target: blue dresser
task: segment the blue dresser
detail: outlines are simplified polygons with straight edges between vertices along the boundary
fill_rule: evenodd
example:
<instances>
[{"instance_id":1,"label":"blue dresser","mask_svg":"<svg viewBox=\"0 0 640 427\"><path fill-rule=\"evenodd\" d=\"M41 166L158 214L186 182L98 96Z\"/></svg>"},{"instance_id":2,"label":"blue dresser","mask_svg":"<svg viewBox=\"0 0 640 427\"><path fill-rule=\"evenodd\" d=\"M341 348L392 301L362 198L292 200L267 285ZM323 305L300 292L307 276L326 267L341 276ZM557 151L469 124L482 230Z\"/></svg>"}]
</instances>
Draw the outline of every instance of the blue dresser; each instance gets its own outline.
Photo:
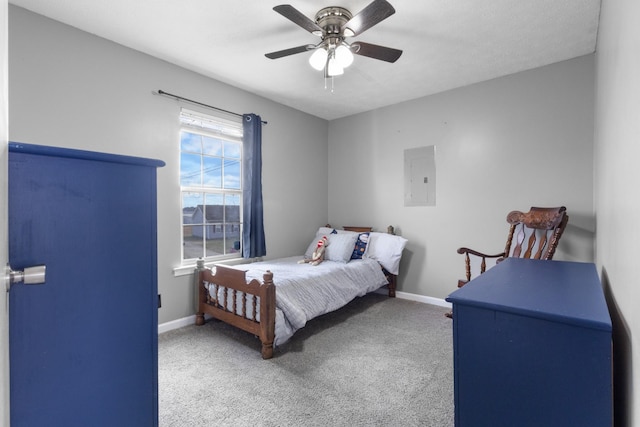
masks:
<instances>
[{"instance_id":1,"label":"blue dresser","mask_svg":"<svg viewBox=\"0 0 640 427\"><path fill-rule=\"evenodd\" d=\"M446 300L453 304L454 373L455 395L455 423L457 427L542 426L593 426L612 426L612 350L611 323L602 288L594 264L509 258L450 295Z\"/></svg>"},{"instance_id":2,"label":"blue dresser","mask_svg":"<svg viewBox=\"0 0 640 427\"><path fill-rule=\"evenodd\" d=\"M19 270L38 265L46 265L45 284L14 284L9 291L11 427L51 426L158 426L157 343L157 278L156 174L163 161L11 142L9 146L9 259L13 269Z\"/></svg>"}]
</instances>

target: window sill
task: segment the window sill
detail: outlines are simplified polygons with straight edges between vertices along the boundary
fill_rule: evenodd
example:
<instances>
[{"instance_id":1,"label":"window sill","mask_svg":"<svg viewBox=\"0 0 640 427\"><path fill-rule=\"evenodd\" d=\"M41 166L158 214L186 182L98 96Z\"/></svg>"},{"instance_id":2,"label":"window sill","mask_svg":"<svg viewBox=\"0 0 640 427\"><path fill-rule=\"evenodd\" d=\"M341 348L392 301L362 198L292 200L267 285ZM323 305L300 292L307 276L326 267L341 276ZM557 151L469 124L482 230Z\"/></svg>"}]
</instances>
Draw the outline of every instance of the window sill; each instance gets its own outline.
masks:
<instances>
[{"instance_id":1,"label":"window sill","mask_svg":"<svg viewBox=\"0 0 640 427\"><path fill-rule=\"evenodd\" d=\"M205 262L205 267L210 267L216 264L225 265L236 265L250 263L259 260L258 258L251 259L241 258L228 258L226 259L210 260ZM193 274L193 273L196 268L196 263L194 262L191 264L186 264L173 268L174 277L184 276Z\"/></svg>"}]
</instances>

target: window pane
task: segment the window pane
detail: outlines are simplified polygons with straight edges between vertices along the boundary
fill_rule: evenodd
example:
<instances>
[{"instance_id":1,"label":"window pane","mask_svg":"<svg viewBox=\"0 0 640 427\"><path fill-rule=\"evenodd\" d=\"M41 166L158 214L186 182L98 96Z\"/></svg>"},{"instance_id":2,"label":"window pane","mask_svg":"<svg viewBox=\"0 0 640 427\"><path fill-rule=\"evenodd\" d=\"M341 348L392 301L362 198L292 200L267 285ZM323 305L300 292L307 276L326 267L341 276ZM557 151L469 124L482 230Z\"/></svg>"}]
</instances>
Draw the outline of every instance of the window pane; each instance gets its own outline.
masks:
<instances>
[{"instance_id":1,"label":"window pane","mask_svg":"<svg viewBox=\"0 0 640 427\"><path fill-rule=\"evenodd\" d=\"M241 179L240 175L241 173L240 166L240 162L237 160L229 160L225 159L224 178L224 188L229 189L241 189Z\"/></svg>"},{"instance_id":2,"label":"window pane","mask_svg":"<svg viewBox=\"0 0 640 427\"><path fill-rule=\"evenodd\" d=\"M224 144L224 156L227 158L231 158L240 159L241 157L241 147L240 143L231 142L229 141L225 141Z\"/></svg>"},{"instance_id":3,"label":"window pane","mask_svg":"<svg viewBox=\"0 0 640 427\"><path fill-rule=\"evenodd\" d=\"M224 255L222 226L223 222L223 195L219 194L205 194L206 207L205 218L206 242L205 255L207 256Z\"/></svg>"},{"instance_id":4,"label":"window pane","mask_svg":"<svg viewBox=\"0 0 640 427\"><path fill-rule=\"evenodd\" d=\"M181 151L185 152L200 153L202 152L201 141L201 137L200 135L184 131L181 131Z\"/></svg>"},{"instance_id":5,"label":"window pane","mask_svg":"<svg viewBox=\"0 0 640 427\"><path fill-rule=\"evenodd\" d=\"M224 255L224 239L222 231L222 224L217 223L215 224L208 224L207 227L208 233L208 237L206 241L206 256L209 257L209 256Z\"/></svg>"},{"instance_id":6,"label":"window pane","mask_svg":"<svg viewBox=\"0 0 640 427\"><path fill-rule=\"evenodd\" d=\"M206 207L205 218L204 222L208 224L211 223L220 223L224 221L223 208L225 207L221 204L207 204Z\"/></svg>"},{"instance_id":7,"label":"window pane","mask_svg":"<svg viewBox=\"0 0 640 427\"><path fill-rule=\"evenodd\" d=\"M205 219L207 224L221 224L224 220L223 211L224 207L223 202L223 195L219 194L206 194L206 217Z\"/></svg>"},{"instance_id":8,"label":"window pane","mask_svg":"<svg viewBox=\"0 0 640 427\"><path fill-rule=\"evenodd\" d=\"M218 188L222 188L222 162L221 158L213 157L203 157L203 165L204 169L203 182L203 186L210 187Z\"/></svg>"},{"instance_id":9,"label":"window pane","mask_svg":"<svg viewBox=\"0 0 640 427\"><path fill-rule=\"evenodd\" d=\"M223 205L224 201L224 195L222 194L206 194L206 204L209 205Z\"/></svg>"},{"instance_id":10,"label":"window pane","mask_svg":"<svg viewBox=\"0 0 640 427\"><path fill-rule=\"evenodd\" d=\"M228 194L225 196L226 208L226 218L225 236L227 253L239 253L241 250L241 226L240 213L241 195L237 194Z\"/></svg>"},{"instance_id":11,"label":"window pane","mask_svg":"<svg viewBox=\"0 0 640 427\"><path fill-rule=\"evenodd\" d=\"M227 222L226 235L226 243L227 253L239 253L241 250L241 230L240 223Z\"/></svg>"},{"instance_id":12,"label":"window pane","mask_svg":"<svg viewBox=\"0 0 640 427\"><path fill-rule=\"evenodd\" d=\"M227 220L239 222L240 214L239 215L240 209L239 209L241 202L241 195L237 194L227 194L225 197L225 201L227 206L231 206L235 215L228 215Z\"/></svg>"},{"instance_id":13,"label":"window pane","mask_svg":"<svg viewBox=\"0 0 640 427\"><path fill-rule=\"evenodd\" d=\"M203 257L203 242L202 235L203 225L185 225L183 228L183 259L190 259Z\"/></svg>"},{"instance_id":14,"label":"window pane","mask_svg":"<svg viewBox=\"0 0 640 427\"><path fill-rule=\"evenodd\" d=\"M201 207L204 203L204 194L197 192L182 192L183 224L187 224L202 223L202 215L200 214L198 219L197 211L198 207Z\"/></svg>"},{"instance_id":15,"label":"window pane","mask_svg":"<svg viewBox=\"0 0 640 427\"><path fill-rule=\"evenodd\" d=\"M182 186L200 186L202 182L201 165L201 155L193 154L181 153L180 174L180 182Z\"/></svg>"},{"instance_id":16,"label":"window pane","mask_svg":"<svg viewBox=\"0 0 640 427\"><path fill-rule=\"evenodd\" d=\"M222 141L219 139L207 136L203 136L203 153L206 154L216 156L223 156L222 149Z\"/></svg>"}]
</instances>

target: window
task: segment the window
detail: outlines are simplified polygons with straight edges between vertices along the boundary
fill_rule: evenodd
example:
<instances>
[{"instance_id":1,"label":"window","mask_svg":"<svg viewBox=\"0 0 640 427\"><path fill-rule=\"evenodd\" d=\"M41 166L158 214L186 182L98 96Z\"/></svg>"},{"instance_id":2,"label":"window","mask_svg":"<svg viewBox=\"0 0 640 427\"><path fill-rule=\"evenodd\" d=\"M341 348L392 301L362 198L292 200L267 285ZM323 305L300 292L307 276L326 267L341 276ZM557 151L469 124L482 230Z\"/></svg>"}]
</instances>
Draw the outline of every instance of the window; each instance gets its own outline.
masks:
<instances>
[{"instance_id":1,"label":"window","mask_svg":"<svg viewBox=\"0 0 640 427\"><path fill-rule=\"evenodd\" d=\"M182 207L182 262L199 258L213 259L241 257L242 215L242 120L236 122L183 109L180 116L181 127L180 136L180 180Z\"/></svg>"}]
</instances>

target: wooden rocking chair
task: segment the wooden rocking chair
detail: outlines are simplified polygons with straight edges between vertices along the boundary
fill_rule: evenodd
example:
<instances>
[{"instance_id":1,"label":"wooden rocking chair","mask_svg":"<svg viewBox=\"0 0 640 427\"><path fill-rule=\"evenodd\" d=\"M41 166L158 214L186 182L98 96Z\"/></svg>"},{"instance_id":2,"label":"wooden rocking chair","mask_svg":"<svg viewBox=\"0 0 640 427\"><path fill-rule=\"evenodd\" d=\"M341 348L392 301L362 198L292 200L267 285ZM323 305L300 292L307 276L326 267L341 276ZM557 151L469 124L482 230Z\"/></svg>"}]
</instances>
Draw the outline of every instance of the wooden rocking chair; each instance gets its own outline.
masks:
<instances>
[{"instance_id":1,"label":"wooden rocking chair","mask_svg":"<svg viewBox=\"0 0 640 427\"><path fill-rule=\"evenodd\" d=\"M560 239L568 222L568 216L566 212L566 207L547 208L531 207L529 212L512 211L507 216L507 221L510 225L509 231L505 248L503 252L493 255L486 254L465 247L459 248L457 252L465 255L466 280L458 280L458 288L462 287L473 278L487 271L487 258L494 265L508 257L548 260L552 259ZM452 312L444 314L448 317L452 317Z\"/></svg>"}]
</instances>

